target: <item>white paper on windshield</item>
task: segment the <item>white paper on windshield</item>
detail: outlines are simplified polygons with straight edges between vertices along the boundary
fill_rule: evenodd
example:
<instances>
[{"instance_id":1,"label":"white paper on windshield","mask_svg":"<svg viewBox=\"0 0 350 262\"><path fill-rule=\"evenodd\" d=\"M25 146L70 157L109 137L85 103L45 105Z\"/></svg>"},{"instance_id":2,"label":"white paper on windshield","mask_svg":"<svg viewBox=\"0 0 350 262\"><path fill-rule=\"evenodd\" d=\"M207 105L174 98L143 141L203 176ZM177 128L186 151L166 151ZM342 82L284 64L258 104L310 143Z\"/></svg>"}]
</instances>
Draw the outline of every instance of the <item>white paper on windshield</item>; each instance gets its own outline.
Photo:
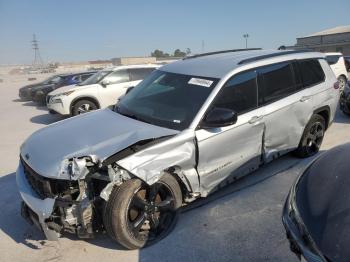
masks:
<instances>
[{"instance_id":1,"label":"white paper on windshield","mask_svg":"<svg viewBox=\"0 0 350 262\"><path fill-rule=\"evenodd\" d=\"M197 85L206 87L210 87L213 82L213 81L205 79L197 78L191 78L188 83L189 84Z\"/></svg>"}]
</instances>

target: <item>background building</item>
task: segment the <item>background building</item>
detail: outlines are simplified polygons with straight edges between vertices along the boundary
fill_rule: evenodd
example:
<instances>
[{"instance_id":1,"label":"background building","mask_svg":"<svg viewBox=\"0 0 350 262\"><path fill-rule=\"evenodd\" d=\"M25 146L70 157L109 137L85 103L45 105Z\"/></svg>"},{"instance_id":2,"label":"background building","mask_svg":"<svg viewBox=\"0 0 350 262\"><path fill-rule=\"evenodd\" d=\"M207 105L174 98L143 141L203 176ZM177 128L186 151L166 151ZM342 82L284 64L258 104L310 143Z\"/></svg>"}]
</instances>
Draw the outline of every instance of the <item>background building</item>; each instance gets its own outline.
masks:
<instances>
[{"instance_id":1,"label":"background building","mask_svg":"<svg viewBox=\"0 0 350 262\"><path fill-rule=\"evenodd\" d=\"M297 49L305 49L303 48L311 49L315 51L326 52L340 52L346 55L350 55L350 25L346 26L341 26L329 29L319 32L303 37L297 38L297 42L294 48Z\"/></svg>"}]
</instances>

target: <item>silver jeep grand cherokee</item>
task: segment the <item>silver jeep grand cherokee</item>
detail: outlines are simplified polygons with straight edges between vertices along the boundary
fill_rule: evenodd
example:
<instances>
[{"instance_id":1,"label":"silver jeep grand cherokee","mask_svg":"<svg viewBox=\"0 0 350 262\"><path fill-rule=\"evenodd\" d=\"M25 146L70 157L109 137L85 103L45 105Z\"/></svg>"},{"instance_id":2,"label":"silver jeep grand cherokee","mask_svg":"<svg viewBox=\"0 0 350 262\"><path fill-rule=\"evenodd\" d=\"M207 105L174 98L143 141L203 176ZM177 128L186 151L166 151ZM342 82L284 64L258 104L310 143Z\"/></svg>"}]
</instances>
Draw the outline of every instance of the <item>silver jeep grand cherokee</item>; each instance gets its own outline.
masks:
<instances>
[{"instance_id":1,"label":"silver jeep grand cherokee","mask_svg":"<svg viewBox=\"0 0 350 262\"><path fill-rule=\"evenodd\" d=\"M91 238L96 231L105 230L114 239L127 248L133 249L152 244L166 236L175 225L179 209L183 204L208 195L217 189L251 172L264 164L292 150L300 157L308 157L318 152L326 129L332 123L339 97L337 80L321 53L294 51L256 50L229 50L192 56L162 67L154 72L126 95L112 110L101 110L55 123L32 134L21 147L20 161L17 173L17 184L23 200L22 215L31 223L40 227L48 239L54 240L63 232L72 232L83 238Z\"/></svg>"}]
</instances>

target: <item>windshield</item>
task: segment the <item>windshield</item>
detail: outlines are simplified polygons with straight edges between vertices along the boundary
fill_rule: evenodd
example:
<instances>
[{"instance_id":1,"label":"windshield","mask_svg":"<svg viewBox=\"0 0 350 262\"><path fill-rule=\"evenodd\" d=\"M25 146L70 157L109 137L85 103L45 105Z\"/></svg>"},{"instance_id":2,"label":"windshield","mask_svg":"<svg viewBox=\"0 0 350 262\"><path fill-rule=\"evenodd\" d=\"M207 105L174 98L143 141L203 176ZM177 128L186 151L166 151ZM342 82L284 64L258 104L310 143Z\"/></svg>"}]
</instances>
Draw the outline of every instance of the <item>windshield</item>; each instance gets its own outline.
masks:
<instances>
[{"instance_id":1,"label":"windshield","mask_svg":"<svg viewBox=\"0 0 350 262\"><path fill-rule=\"evenodd\" d=\"M104 70L100 71L94 74L88 78L84 81L78 84L79 86L95 84L97 83L104 78L107 74L111 73L111 71L107 71Z\"/></svg>"},{"instance_id":2,"label":"windshield","mask_svg":"<svg viewBox=\"0 0 350 262\"><path fill-rule=\"evenodd\" d=\"M42 84L48 84L52 81L51 80L55 78L57 76L52 76L42 82Z\"/></svg>"},{"instance_id":3,"label":"windshield","mask_svg":"<svg viewBox=\"0 0 350 262\"><path fill-rule=\"evenodd\" d=\"M117 105L115 110L119 113L139 120L164 127L178 130L182 130L188 128L199 110L217 83L218 79L170 73L157 70L152 73L143 81L129 92Z\"/></svg>"},{"instance_id":4,"label":"windshield","mask_svg":"<svg viewBox=\"0 0 350 262\"><path fill-rule=\"evenodd\" d=\"M57 77L53 77L49 82L49 84L55 84L61 82L64 78L60 76L55 76Z\"/></svg>"}]
</instances>

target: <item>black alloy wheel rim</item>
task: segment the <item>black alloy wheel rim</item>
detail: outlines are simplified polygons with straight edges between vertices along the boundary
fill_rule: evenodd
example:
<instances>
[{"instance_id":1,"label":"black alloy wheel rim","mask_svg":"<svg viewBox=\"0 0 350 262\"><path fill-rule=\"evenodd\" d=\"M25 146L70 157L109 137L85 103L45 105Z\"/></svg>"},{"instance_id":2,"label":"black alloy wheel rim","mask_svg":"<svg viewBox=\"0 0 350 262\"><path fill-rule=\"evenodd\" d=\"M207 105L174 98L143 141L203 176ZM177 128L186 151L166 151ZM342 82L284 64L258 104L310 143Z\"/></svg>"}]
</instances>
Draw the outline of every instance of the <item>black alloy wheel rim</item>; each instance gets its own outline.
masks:
<instances>
[{"instance_id":1,"label":"black alloy wheel rim","mask_svg":"<svg viewBox=\"0 0 350 262\"><path fill-rule=\"evenodd\" d=\"M83 104L79 107L77 111L79 115L80 114L83 114L93 110L91 105L87 103Z\"/></svg>"},{"instance_id":2,"label":"black alloy wheel rim","mask_svg":"<svg viewBox=\"0 0 350 262\"><path fill-rule=\"evenodd\" d=\"M310 156L318 152L321 146L324 134L324 128L321 122L315 122L311 127L308 134L306 138L306 148Z\"/></svg>"},{"instance_id":3,"label":"black alloy wheel rim","mask_svg":"<svg viewBox=\"0 0 350 262\"><path fill-rule=\"evenodd\" d=\"M172 229L175 222L177 214L175 206L174 196L172 190L166 185L159 182L149 186L144 184L134 192L134 194L129 204L127 213L128 225L135 239L143 242L147 240L147 244L158 240L167 235L168 232Z\"/></svg>"}]
</instances>

